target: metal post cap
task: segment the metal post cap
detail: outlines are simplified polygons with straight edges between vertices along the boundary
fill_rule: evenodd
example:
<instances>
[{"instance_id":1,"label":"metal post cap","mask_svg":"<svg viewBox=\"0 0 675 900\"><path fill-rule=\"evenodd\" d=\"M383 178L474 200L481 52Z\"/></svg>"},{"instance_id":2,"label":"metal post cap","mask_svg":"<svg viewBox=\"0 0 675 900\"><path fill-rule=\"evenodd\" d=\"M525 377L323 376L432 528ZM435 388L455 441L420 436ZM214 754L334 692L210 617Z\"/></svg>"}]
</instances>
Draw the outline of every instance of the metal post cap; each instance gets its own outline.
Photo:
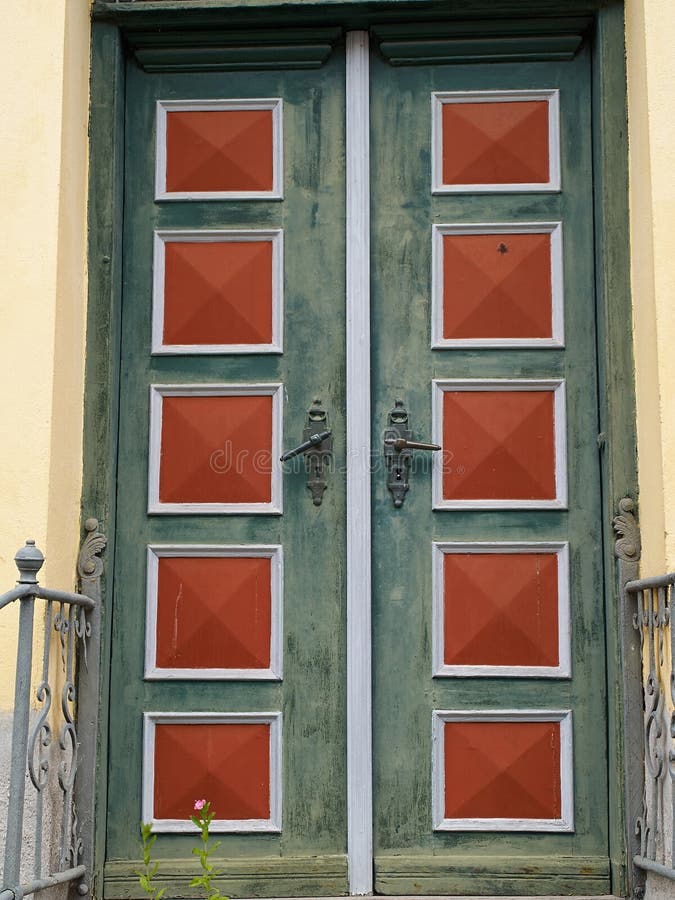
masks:
<instances>
[{"instance_id":1,"label":"metal post cap","mask_svg":"<svg viewBox=\"0 0 675 900\"><path fill-rule=\"evenodd\" d=\"M35 545L35 540L29 539L22 548L18 550L14 558L20 575L18 582L20 584L38 584L37 575L44 562L44 557L41 551Z\"/></svg>"}]
</instances>

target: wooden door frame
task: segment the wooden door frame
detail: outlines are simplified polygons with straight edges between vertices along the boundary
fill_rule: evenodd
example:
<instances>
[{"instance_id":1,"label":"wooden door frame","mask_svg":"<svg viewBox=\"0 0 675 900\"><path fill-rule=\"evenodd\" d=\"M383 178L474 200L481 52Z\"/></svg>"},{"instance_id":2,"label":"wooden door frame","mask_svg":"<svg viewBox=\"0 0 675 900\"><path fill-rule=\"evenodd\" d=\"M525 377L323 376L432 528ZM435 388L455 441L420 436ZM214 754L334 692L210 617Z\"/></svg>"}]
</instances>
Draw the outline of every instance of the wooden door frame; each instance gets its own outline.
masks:
<instances>
[{"instance_id":1,"label":"wooden door frame","mask_svg":"<svg viewBox=\"0 0 675 900\"><path fill-rule=\"evenodd\" d=\"M598 329L599 407L602 453L603 532L607 661L607 684L608 710L610 853L613 894L628 894L627 852L629 824L626 820L623 749L625 723L621 690L619 606L611 522L620 498L637 493L637 455L631 317L628 190L628 167L623 0L465 0L453 10L440 0L376 0L335 3L330 0L287 0L282 7L273 0L240 0L235 10L226 0L216 4L197 0L156 0L151 4L95 0L93 7L91 89L89 195L89 268L82 519L95 514L109 535L106 572L114 572L115 542L115 506L121 319L125 74L126 49L143 30L163 26L161 34L182 34L191 29L222 28L298 27L337 26L335 33L393 22L441 20L460 28L470 9L472 33L494 34L507 21L539 15L537 29L561 16L589 17L592 31L593 148L595 193L596 271L596 313ZM107 807L108 698L111 641L112 577L104 579L101 645L101 710L98 749L95 861L93 896L101 896ZM190 10L189 29L184 15Z\"/></svg>"}]
</instances>

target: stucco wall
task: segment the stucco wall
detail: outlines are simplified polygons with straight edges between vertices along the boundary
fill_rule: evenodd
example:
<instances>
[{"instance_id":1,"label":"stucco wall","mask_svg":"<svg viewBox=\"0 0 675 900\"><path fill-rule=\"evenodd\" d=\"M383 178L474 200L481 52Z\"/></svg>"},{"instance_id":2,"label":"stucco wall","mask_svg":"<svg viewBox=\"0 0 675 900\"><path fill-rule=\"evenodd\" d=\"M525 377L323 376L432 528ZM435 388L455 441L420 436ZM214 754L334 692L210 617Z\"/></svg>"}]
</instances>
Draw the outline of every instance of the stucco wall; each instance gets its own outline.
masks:
<instances>
[{"instance_id":1,"label":"stucco wall","mask_svg":"<svg viewBox=\"0 0 675 900\"><path fill-rule=\"evenodd\" d=\"M632 282L637 393L640 507L643 548L642 574L658 574L675 568L675 302L675 119L675 80L673 76L673 48L675 44L675 18L672 0L626 0L626 25L629 115Z\"/></svg>"},{"instance_id":2,"label":"stucco wall","mask_svg":"<svg viewBox=\"0 0 675 900\"><path fill-rule=\"evenodd\" d=\"M0 230L0 478L0 592L14 584L13 554L28 535L35 538L47 557L42 581L64 588L72 585L78 538L81 455L86 259L87 112L89 37L88 0L21 0L3 12L3 50L0 61L0 183L2 190L3 226ZM643 539L643 575L675 568L675 231L675 83L671 53L675 43L675 18L672 0L625 0L629 105L631 239L639 453L640 515ZM11 610L0 613L0 711L11 709L14 660L15 618Z\"/></svg>"},{"instance_id":3,"label":"stucco wall","mask_svg":"<svg viewBox=\"0 0 675 900\"><path fill-rule=\"evenodd\" d=\"M78 539L80 498L86 249L87 117L89 65L89 0L23 0L3 10L3 50L0 61L0 177L3 223L0 233L0 449L0 592L10 588L17 578L12 556L28 537L34 537L48 559L41 580L55 587L72 588ZM0 612L0 711L12 705L16 609Z\"/></svg>"},{"instance_id":4,"label":"stucco wall","mask_svg":"<svg viewBox=\"0 0 675 900\"><path fill-rule=\"evenodd\" d=\"M88 56L89 52L88 0L29 0L12 5L12 16L4 16L0 78L12 88L0 94L0 157L4 226L0 231L1 310L0 351L0 590L14 582L13 554L27 536L35 537L47 557L42 580L68 587L73 581L81 474L81 422L84 346ZM675 229L672 225L675 205L675 81L672 77L672 48L675 44L675 21L671 0L626 0L630 141L632 277L638 410L640 509L644 545L643 572L651 574L675 567L675 405L670 397L675 380ZM0 618L0 710L11 706L13 614L5 612Z\"/></svg>"},{"instance_id":5,"label":"stucco wall","mask_svg":"<svg viewBox=\"0 0 675 900\"><path fill-rule=\"evenodd\" d=\"M654 575L675 569L675 299L675 117L675 82L673 78L673 47L675 43L675 20L672 0L627 0L626 8L631 234L633 317L636 376L639 473L639 511L643 548L641 575ZM675 894L675 884L650 873L647 885L647 900L666 900ZM672 846L670 816L664 815L665 845ZM663 786L666 810L671 802L671 788L667 773ZM665 697L669 698L669 685L663 684Z\"/></svg>"}]
</instances>

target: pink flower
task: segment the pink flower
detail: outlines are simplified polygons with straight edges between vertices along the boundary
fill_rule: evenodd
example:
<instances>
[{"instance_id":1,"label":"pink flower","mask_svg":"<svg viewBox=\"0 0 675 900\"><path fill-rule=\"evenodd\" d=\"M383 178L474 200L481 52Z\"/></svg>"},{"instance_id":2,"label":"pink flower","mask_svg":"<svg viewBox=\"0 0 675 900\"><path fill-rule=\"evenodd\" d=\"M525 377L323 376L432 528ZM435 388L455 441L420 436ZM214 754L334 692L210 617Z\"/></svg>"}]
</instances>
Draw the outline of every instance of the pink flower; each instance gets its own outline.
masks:
<instances>
[{"instance_id":1,"label":"pink flower","mask_svg":"<svg viewBox=\"0 0 675 900\"><path fill-rule=\"evenodd\" d=\"M204 807L206 804L206 800L204 799L200 799L202 800L196 800L194 804L194 811L201 811Z\"/></svg>"}]
</instances>

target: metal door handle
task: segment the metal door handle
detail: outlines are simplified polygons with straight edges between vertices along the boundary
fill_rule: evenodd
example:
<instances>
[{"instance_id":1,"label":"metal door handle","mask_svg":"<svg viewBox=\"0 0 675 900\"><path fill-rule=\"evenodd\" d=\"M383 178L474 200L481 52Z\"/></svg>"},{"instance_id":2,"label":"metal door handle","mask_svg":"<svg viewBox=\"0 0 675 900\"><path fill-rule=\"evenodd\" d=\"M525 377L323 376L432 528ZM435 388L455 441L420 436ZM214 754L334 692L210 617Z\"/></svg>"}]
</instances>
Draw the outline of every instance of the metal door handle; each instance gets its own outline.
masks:
<instances>
[{"instance_id":1,"label":"metal door handle","mask_svg":"<svg viewBox=\"0 0 675 900\"><path fill-rule=\"evenodd\" d=\"M387 486L392 496L393 503L396 508L400 508L403 504L405 496L409 489L409 477L413 450L421 450L438 451L443 448L437 444L413 440L413 433L410 429L408 413L401 399L396 399L388 417L388 424L384 434L384 454L387 470Z\"/></svg>"},{"instance_id":2,"label":"metal door handle","mask_svg":"<svg viewBox=\"0 0 675 900\"><path fill-rule=\"evenodd\" d=\"M440 445L407 439L405 438L385 438L384 443L387 445L391 445L395 450L400 451L406 449L417 449L422 450L437 451L443 449Z\"/></svg>"},{"instance_id":3,"label":"metal door handle","mask_svg":"<svg viewBox=\"0 0 675 900\"><path fill-rule=\"evenodd\" d=\"M332 454L333 443L332 430L327 428L328 422L327 413L319 398L315 398L307 412L306 426L303 431L303 442L296 447L284 453L280 458L283 463L304 453L307 478L307 487L311 494L313 504L318 507L322 504L323 495L327 488L327 475Z\"/></svg>"},{"instance_id":4,"label":"metal door handle","mask_svg":"<svg viewBox=\"0 0 675 900\"><path fill-rule=\"evenodd\" d=\"M281 462L286 461L310 450L320 444L332 435L332 430L328 430L310 435L307 440L303 441L300 445L284 453L280 458Z\"/></svg>"}]
</instances>

